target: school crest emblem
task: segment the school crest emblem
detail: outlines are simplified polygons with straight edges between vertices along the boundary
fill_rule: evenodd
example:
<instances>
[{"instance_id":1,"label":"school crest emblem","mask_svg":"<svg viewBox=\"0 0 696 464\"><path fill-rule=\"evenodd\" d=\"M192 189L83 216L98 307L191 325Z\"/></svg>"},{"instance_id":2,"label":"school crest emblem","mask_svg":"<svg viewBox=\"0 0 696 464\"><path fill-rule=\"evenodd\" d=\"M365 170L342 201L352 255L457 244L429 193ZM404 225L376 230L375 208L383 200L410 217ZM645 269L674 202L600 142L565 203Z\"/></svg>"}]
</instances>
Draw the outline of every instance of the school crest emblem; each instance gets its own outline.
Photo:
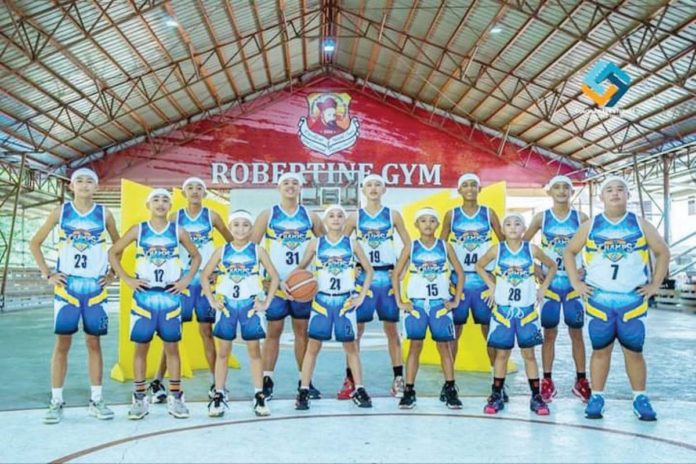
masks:
<instances>
[{"instance_id":1,"label":"school crest emblem","mask_svg":"<svg viewBox=\"0 0 696 464\"><path fill-rule=\"evenodd\" d=\"M359 120L355 117L350 118L349 109L351 97L348 93L312 93L307 96L308 116L299 119L299 137L303 145L311 150L322 154L328 157L342 150L349 148L355 144L359 135Z\"/></svg>"}]
</instances>

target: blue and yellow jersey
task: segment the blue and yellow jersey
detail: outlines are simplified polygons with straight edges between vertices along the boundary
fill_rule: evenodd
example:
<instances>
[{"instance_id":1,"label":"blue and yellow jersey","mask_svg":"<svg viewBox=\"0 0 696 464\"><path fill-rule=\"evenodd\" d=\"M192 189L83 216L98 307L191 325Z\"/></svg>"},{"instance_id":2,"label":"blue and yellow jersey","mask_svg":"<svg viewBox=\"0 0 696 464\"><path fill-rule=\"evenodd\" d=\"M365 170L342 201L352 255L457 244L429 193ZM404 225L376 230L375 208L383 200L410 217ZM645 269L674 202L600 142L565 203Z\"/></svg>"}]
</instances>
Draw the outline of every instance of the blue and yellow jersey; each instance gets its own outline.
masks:
<instances>
[{"instance_id":1,"label":"blue and yellow jersey","mask_svg":"<svg viewBox=\"0 0 696 464\"><path fill-rule=\"evenodd\" d=\"M318 284L318 292L334 294L352 292L355 286L355 260L350 238L346 236L342 236L337 242L331 242L326 236L322 236L317 241L317 246L314 263Z\"/></svg>"},{"instance_id":2,"label":"blue and yellow jersey","mask_svg":"<svg viewBox=\"0 0 696 464\"><path fill-rule=\"evenodd\" d=\"M179 254L178 225L174 222L168 222L166 227L158 233L149 222L141 222L139 226L139 230L136 245L136 278L148 281L150 288L165 287L180 279L182 275L182 265Z\"/></svg>"},{"instance_id":3,"label":"blue and yellow jersey","mask_svg":"<svg viewBox=\"0 0 696 464\"><path fill-rule=\"evenodd\" d=\"M498 244L498 250L493 273L496 281L494 298L496 305L505 306L526 307L535 304L537 290L534 273L534 259L530 242L522 241L519 249L513 252L505 241Z\"/></svg>"},{"instance_id":4,"label":"blue and yellow jersey","mask_svg":"<svg viewBox=\"0 0 696 464\"><path fill-rule=\"evenodd\" d=\"M391 209L387 207L382 207L382 209L374 215L370 215L365 208L358 209L356 228L356 239L369 259L372 266L376 268L384 266L393 266L396 261L396 256L394 246L394 228Z\"/></svg>"},{"instance_id":5,"label":"blue and yellow jersey","mask_svg":"<svg viewBox=\"0 0 696 464\"><path fill-rule=\"evenodd\" d=\"M278 205L274 205L271 210L265 233L264 246L278 272L281 281L285 280L290 272L297 267L309 242L314 236L312 229L312 221L309 213L303 205L298 205L297 209L294 214L289 215Z\"/></svg>"},{"instance_id":6,"label":"blue and yellow jersey","mask_svg":"<svg viewBox=\"0 0 696 464\"><path fill-rule=\"evenodd\" d=\"M259 268L258 246L250 241L247 245L240 249L235 248L231 243L225 244L223 250L220 263L218 267L222 274L221 280L217 288L217 292L230 299L239 299L239 300L251 298L263 293L260 273Z\"/></svg>"},{"instance_id":7,"label":"blue and yellow jersey","mask_svg":"<svg viewBox=\"0 0 696 464\"><path fill-rule=\"evenodd\" d=\"M108 254L106 240L106 212L104 206L100 204L94 204L91 210L84 214L79 213L72 202L67 202L62 205L58 226L59 241L58 246L58 258L56 266L56 270L67 275L91 278L98 278L106 274L108 266Z\"/></svg>"},{"instance_id":8,"label":"blue and yellow jersey","mask_svg":"<svg viewBox=\"0 0 696 464\"><path fill-rule=\"evenodd\" d=\"M577 231L580 225L580 213L576 210L570 210L567 216L563 219L558 219L551 209L544 211L541 229L541 248L548 257L555 261L558 267L556 276L567 276L563 260L563 254L567 244ZM582 268L582 256L577 254L576 261L576 267Z\"/></svg>"},{"instance_id":9,"label":"blue and yellow jersey","mask_svg":"<svg viewBox=\"0 0 696 464\"><path fill-rule=\"evenodd\" d=\"M649 250L646 238L637 216L633 213L628 212L619 221L613 222L606 218L604 214L600 214L593 219L585 246L585 260L587 264L586 281L589 285L609 292L628 293L649 281Z\"/></svg>"},{"instance_id":10,"label":"blue and yellow jersey","mask_svg":"<svg viewBox=\"0 0 696 464\"><path fill-rule=\"evenodd\" d=\"M184 207L177 212L176 222L179 226L188 232L194 245L195 245L201 256L201 263L199 272L206 266L215 249L213 241L213 228L211 212L204 206L195 218L191 218ZM180 248L180 255L185 271L190 270L191 259L188 252L182 245Z\"/></svg>"},{"instance_id":11,"label":"blue and yellow jersey","mask_svg":"<svg viewBox=\"0 0 696 464\"><path fill-rule=\"evenodd\" d=\"M407 295L409 299L438 299L449 298L449 265L446 247L444 240L437 239L433 245L428 249L419 239L412 242L411 248L409 272L410 274L407 289Z\"/></svg>"},{"instance_id":12,"label":"blue and yellow jersey","mask_svg":"<svg viewBox=\"0 0 696 464\"><path fill-rule=\"evenodd\" d=\"M451 210L451 218L450 233L447 239L454 249L455 253L465 272L472 273L476 272L475 266L478 259L482 257L492 245L494 232L490 220L490 212L488 207L482 206L471 216L467 215L460 206ZM486 269L492 271L492 266Z\"/></svg>"}]
</instances>

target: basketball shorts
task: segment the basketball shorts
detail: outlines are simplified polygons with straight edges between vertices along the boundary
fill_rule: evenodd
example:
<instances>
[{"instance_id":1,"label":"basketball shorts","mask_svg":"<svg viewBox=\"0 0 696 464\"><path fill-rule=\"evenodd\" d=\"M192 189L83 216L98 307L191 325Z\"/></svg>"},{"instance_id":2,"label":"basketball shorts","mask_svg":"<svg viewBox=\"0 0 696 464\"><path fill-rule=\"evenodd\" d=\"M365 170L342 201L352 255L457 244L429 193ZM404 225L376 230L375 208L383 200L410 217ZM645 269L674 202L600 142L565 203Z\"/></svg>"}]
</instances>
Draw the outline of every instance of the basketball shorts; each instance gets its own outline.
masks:
<instances>
[{"instance_id":1,"label":"basketball shorts","mask_svg":"<svg viewBox=\"0 0 696 464\"><path fill-rule=\"evenodd\" d=\"M374 273L370 289L361 306L357 308L356 317L358 323L364 323L372 321L376 311L379 321L395 322L399 322L399 311L393 291L391 283L391 269L376 269ZM361 291L364 283L365 273L360 270L356 279L356 291Z\"/></svg>"},{"instance_id":2,"label":"basketball shorts","mask_svg":"<svg viewBox=\"0 0 696 464\"><path fill-rule=\"evenodd\" d=\"M497 306L492 310L491 325L488 337L487 344L489 347L506 350L511 350L515 345L516 340L518 348L531 348L543 343L543 338L539 321L539 315L533 305L525 307Z\"/></svg>"},{"instance_id":3,"label":"basketball shorts","mask_svg":"<svg viewBox=\"0 0 696 464\"><path fill-rule=\"evenodd\" d=\"M260 340L266 337L265 317L253 309L256 299L253 297L245 299L236 299L224 298L224 305L225 307L223 311L216 311L215 323L213 327L213 335L218 338L228 341L234 340L237 335L237 327L239 327L242 339L246 341Z\"/></svg>"},{"instance_id":4,"label":"basketball shorts","mask_svg":"<svg viewBox=\"0 0 696 464\"><path fill-rule=\"evenodd\" d=\"M100 336L108 333L108 316L104 307L107 301L107 289L100 287L98 278L89 278L73 276L68 276L66 286L55 286L54 291L54 333L60 335L68 335L76 333L81 318L84 332L90 335Z\"/></svg>"},{"instance_id":5,"label":"basketball shorts","mask_svg":"<svg viewBox=\"0 0 696 464\"><path fill-rule=\"evenodd\" d=\"M353 342L356 338L356 309L350 307L351 298L353 294L349 292L336 295L332 295L319 292L311 304L311 316L309 320L308 333L308 337L314 339L322 341L327 341L332 339L332 333L335 340L341 342Z\"/></svg>"},{"instance_id":6,"label":"basketball shorts","mask_svg":"<svg viewBox=\"0 0 696 464\"><path fill-rule=\"evenodd\" d=\"M487 304L484 299L487 295L488 290L486 285L477 273L466 272L465 277L464 290L464 296L460 301L459 305L453 310L453 319L455 325L461 325L466 324L470 312L475 323L479 325L489 325L491 317L491 309ZM453 273L450 289L451 296L454 297L456 285L456 274Z\"/></svg>"},{"instance_id":7,"label":"basketball shorts","mask_svg":"<svg viewBox=\"0 0 696 464\"><path fill-rule=\"evenodd\" d=\"M160 289L150 289L133 292L133 303L130 314L130 340L137 343L149 343L156 332L163 342L177 342L181 340L182 328L180 295L174 295L165 291L165 287Z\"/></svg>"},{"instance_id":8,"label":"basketball shorts","mask_svg":"<svg viewBox=\"0 0 696 464\"><path fill-rule=\"evenodd\" d=\"M215 322L215 310L210 305L202 290L200 283L189 285L187 292L181 294L182 322L190 322L193 318L194 310L195 312L197 321L200 323L211 323Z\"/></svg>"},{"instance_id":9,"label":"basketball shorts","mask_svg":"<svg viewBox=\"0 0 696 464\"><path fill-rule=\"evenodd\" d=\"M563 311L564 321L567 326L571 328L582 328L584 324L584 312L583 301L573 289L567 276L556 276L552 281L549 288L544 295L544 299L541 310L541 325L545 328L554 328L558 326L560 321L561 308Z\"/></svg>"},{"instance_id":10,"label":"basketball shorts","mask_svg":"<svg viewBox=\"0 0 696 464\"><path fill-rule=\"evenodd\" d=\"M445 299L411 299L414 310L405 314L404 319L404 326L406 338L410 340L424 340L428 329L430 330L431 338L437 342L446 342L454 340L454 328L452 312L445 308Z\"/></svg>"},{"instance_id":11,"label":"basketball shorts","mask_svg":"<svg viewBox=\"0 0 696 464\"><path fill-rule=\"evenodd\" d=\"M278 290L272 300L266 312L266 319L269 321L273 321L282 320L289 315L294 319L309 319L311 312L312 302L302 302L287 300L285 292L281 290Z\"/></svg>"},{"instance_id":12,"label":"basketball shorts","mask_svg":"<svg viewBox=\"0 0 696 464\"><path fill-rule=\"evenodd\" d=\"M627 349L636 352L642 352L644 344L646 331L644 320L647 316L648 308L648 300L636 292L624 293L608 292L595 288L592 295L587 301L586 310L589 317L588 330L593 349L597 350L607 347L616 339Z\"/></svg>"}]
</instances>

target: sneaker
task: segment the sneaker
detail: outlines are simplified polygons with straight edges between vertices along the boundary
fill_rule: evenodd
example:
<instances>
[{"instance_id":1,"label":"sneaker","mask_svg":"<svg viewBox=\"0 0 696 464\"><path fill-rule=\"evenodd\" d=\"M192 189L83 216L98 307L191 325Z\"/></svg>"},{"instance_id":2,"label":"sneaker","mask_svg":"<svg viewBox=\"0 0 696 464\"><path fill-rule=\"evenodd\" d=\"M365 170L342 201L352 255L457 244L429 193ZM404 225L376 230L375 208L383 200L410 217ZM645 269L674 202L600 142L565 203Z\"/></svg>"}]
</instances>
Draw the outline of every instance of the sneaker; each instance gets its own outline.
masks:
<instances>
[{"instance_id":1,"label":"sneaker","mask_svg":"<svg viewBox=\"0 0 696 464\"><path fill-rule=\"evenodd\" d=\"M552 401L557 394L557 390L554 383L552 379L542 378L540 392L542 400L547 403Z\"/></svg>"},{"instance_id":2,"label":"sneaker","mask_svg":"<svg viewBox=\"0 0 696 464\"><path fill-rule=\"evenodd\" d=\"M264 376L263 381L263 383L262 392L266 400L268 401L272 399L273 393L274 383L270 376Z\"/></svg>"},{"instance_id":3,"label":"sneaker","mask_svg":"<svg viewBox=\"0 0 696 464\"><path fill-rule=\"evenodd\" d=\"M390 391L391 395L397 398L403 397L405 386L405 382L403 376L396 376L393 381Z\"/></svg>"},{"instance_id":4,"label":"sneaker","mask_svg":"<svg viewBox=\"0 0 696 464\"><path fill-rule=\"evenodd\" d=\"M314 400L321 399L321 393L317 388L313 386L312 382L310 380L309 391L309 397Z\"/></svg>"},{"instance_id":5,"label":"sneaker","mask_svg":"<svg viewBox=\"0 0 696 464\"><path fill-rule=\"evenodd\" d=\"M542 398L541 394L536 394L531 396L530 403L530 410L541 416L545 416L550 414L550 410L546 402Z\"/></svg>"},{"instance_id":6,"label":"sneaker","mask_svg":"<svg viewBox=\"0 0 696 464\"><path fill-rule=\"evenodd\" d=\"M220 392L215 392L214 396L211 400L208 405L208 413L209 417L220 417L224 415L225 410L228 406L223 394Z\"/></svg>"},{"instance_id":7,"label":"sneaker","mask_svg":"<svg viewBox=\"0 0 696 464\"><path fill-rule=\"evenodd\" d=\"M132 397L132 403L129 409L128 414L128 420L139 420L145 417L148 413L148 404L147 397L143 394L138 394L134 393Z\"/></svg>"},{"instance_id":8,"label":"sneaker","mask_svg":"<svg viewBox=\"0 0 696 464\"><path fill-rule=\"evenodd\" d=\"M635 399L633 402L633 413L637 416L639 420L646 421L653 421L657 420L656 413L652 407L649 399L646 395L640 394Z\"/></svg>"},{"instance_id":9,"label":"sneaker","mask_svg":"<svg viewBox=\"0 0 696 464\"><path fill-rule=\"evenodd\" d=\"M415 389L406 388L401 399L399 403L399 409L413 409L416 405L416 393Z\"/></svg>"},{"instance_id":10,"label":"sneaker","mask_svg":"<svg viewBox=\"0 0 696 464\"><path fill-rule=\"evenodd\" d=\"M184 395L182 391L177 394L171 394L167 396L168 413L174 417L180 419L189 417L189 411L185 404Z\"/></svg>"},{"instance_id":11,"label":"sneaker","mask_svg":"<svg viewBox=\"0 0 696 464\"><path fill-rule=\"evenodd\" d=\"M509 402L509 397L507 393L506 388L507 387L503 386L502 391L502 396L504 404Z\"/></svg>"},{"instance_id":12,"label":"sneaker","mask_svg":"<svg viewBox=\"0 0 696 464\"><path fill-rule=\"evenodd\" d=\"M150 392L151 401L154 405L155 403L162 404L167 401L167 391L165 387L160 380L156 379L149 384L148 389L149 394Z\"/></svg>"},{"instance_id":13,"label":"sneaker","mask_svg":"<svg viewBox=\"0 0 696 464\"><path fill-rule=\"evenodd\" d=\"M299 389L296 399L295 404L295 410L309 410L309 389Z\"/></svg>"},{"instance_id":14,"label":"sneaker","mask_svg":"<svg viewBox=\"0 0 696 464\"><path fill-rule=\"evenodd\" d=\"M57 424L62 420L63 416L64 402L57 402L51 401L42 421L46 424Z\"/></svg>"},{"instance_id":15,"label":"sneaker","mask_svg":"<svg viewBox=\"0 0 696 464\"><path fill-rule=\"evenodd\" d=\"M107 407L103 399L96 402L90 400L88 410L89 415L101 420L109 420L114 418L114 413L111 409Z\"/></svg>"},{"instance_id":16,"label":"sneaker","mask_svg":"<svg viewBox=\"0 0 696 464\"><path fill-rule=\"evenodd\" d=\"M352 397L353 402L360 408L371 408L372 404L371 400L368 394L364 388L360 386L355 392Z\"/></svg>"},{"instance_id":17,"label":"sneaker","mask_svg":"<svg viewBox=\"0 0 696 464\"><path fill-rule=\"evenodd\" d=\"M501 392L495 392L494 390L488 398L487 403L484 407L484 414L496 414L500 411L504 409L505 405L503 397Z\"/></svg>"},{"instance_id":18,"label":"sneaker","mask_svg":"<svg viewBox=\"0 0 696 464\"><path fill-rule=\"evenodd\" d=\"M446 406L450 409L461 409L463 405L461 401L458 396L458 389L456 385L452 385L451 387L446 388Z\"/></svg>"},{"instance_id":19,"label":"sneaker","mask_svg":"<svg viewBox=\"0 0 696 464\"><path fill-rule=\"evenodd\" d=\"M572 389L572 393L581 399L583 403L587 403L591 396L591 389L588 380L585 378L581 379L577 379L575 384Z\"/></svg>"},{"instance_id":20,"label":"sneaker","mask_svg":"<svg viewBox=\"0 0 696 464\"><path fill-rule=\"evenodd\" d=\"M603 397L599 395L592 394L589 400L585 409L585 417L589 419L600 419L603 417L604 407L605 402Z\"/></svg>"},{"instance_id":21,"label":"sneaker","mask_svg":"<svg viewBox=\"0 0 696 464\"><path fill-rule=\"evenodd\" d=\"M355 391L355 386L352 380L348 377L346 377L341 388L337 394L337 400L347 400L351 399Z\"/></svg>"},{"instance_id":22,"label":"sneaker","mask_svg":"<svg viewBox=\"0 0 696 464\"><path fill-rule=\"evenodd\" d=\"M257 416L270 416L270 410L266 403L265 398L262 392L257 392L254 397L254 404L253 408L254 412Z\"/></svg>"},{"instance_id":23,"label":"sneaker","mask_svg":"<svg viewBox=\"0 0 696 464\"><path fill-rule=\"evenodd\" d=\"M445 402L446 400L446 386L444 383L443 385L440 392L439 399L441 402Z\"/></svg>"}]
</instances>

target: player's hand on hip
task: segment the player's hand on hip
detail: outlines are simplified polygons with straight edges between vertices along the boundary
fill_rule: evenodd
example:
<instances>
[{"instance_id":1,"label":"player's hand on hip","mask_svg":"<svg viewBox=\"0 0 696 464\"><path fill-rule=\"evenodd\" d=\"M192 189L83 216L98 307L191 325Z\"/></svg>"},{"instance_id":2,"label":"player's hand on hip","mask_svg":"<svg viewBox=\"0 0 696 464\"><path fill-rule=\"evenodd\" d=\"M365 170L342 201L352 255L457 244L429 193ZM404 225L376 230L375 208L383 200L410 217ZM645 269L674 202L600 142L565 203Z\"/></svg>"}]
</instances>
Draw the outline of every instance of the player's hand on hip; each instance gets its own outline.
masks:
<instances>
[{"instance_id":1,"label":"player's hand on hip","mask_svg":"<svg viewBox=\"0 0 696 464\"><path fill-rule=\"evenodd\" d=\"M647 299L653 296L657 293L659 289L659 285L657 284L650 283L640 287L637 289L637 293Z\"/></svg>"},{"instance_id":2,"label":"player's hand on hip","mask_svg":"<svg viewBox=\"0 0 696 464\"><path fill-rule=\"evenodd\" d=\"M112 283L116 281L118 279L117 276L110 273L105 274L107 275L101 277L99 280L99 285L103 288L108 286Z\"/></svg>"},{"instance_id":3,"label":"player's hand on hip","mask_svg":"<svg viewBox=\"0 0 696 464\"><path fill-rule=\"evenodd\" d=\"M184 279L180 279L173 284L165 291L172 294L177 295L181 294L188 286L188 282Z\"/></svg>"},{"instance_id":4,"label":"player's hand on hip","mask_svg":"<svg viewBox=\"0 0 696 464\"><path fill-rule=\"evenodd\" d=\"M129 277L125 279L125 283L131 288L135 291L138 291L145 290L149 289L149 284L146 280L134 278Z\"/></svg>"},{"instance_id":5,"label":"player's hand on hip","mask_svg":"<svg viewBox=\"0 0 696 464\"><path fill-rule=\"evenodd\" d=\"M65 286L67 283L67 277L64 273L56 272L51 274L50 275L48 279L49 284L53 286Z\"/></svg>"},{"instance_id":6,"label":"player's hand on hip","mask_svg":"<svg viewBox=\"0 0 696 464\"><path fill-rule=\"evenodd\" d=\"M264 299L265 300L257 299L256 298L254 305L252 309L257 313L263 313L267 310L269 305L270 305L270 300Z\"/></svg>"},{"instance_id":7,"label":"player's hand on hip","mask_svg":"<svg viewBox=\"0 0 696 464\"><path fill-rule=\"evenodd\" d=\"M225 308L223 301L219 300L216 298L208 298L208 301L210 305L214 310L222 312Z\"/></svg>"},{"instance_id":8,"label":"player's hand on hip","mask_svg":"<svg viewBox=\"0 0 696 464\"><path fill-rule=\"evenodd\" d=\"M589 298L592 294L594 290L593 287L590 286L584 282L580 281L575 285L573 285L574 290L583 298Z\"/></svg>"},{"instance_id":9,"label":"player's hand on hip","mask_svg":"<svg viewBox=\"0 0 696 464\"><path fill-rule=\"evenodd\" d=\"M403 303L405 302L398 301L397 304L398 308L402 311L406 313L411 313L415 310L411 302Z\"/></svg>"}]
</instances>

